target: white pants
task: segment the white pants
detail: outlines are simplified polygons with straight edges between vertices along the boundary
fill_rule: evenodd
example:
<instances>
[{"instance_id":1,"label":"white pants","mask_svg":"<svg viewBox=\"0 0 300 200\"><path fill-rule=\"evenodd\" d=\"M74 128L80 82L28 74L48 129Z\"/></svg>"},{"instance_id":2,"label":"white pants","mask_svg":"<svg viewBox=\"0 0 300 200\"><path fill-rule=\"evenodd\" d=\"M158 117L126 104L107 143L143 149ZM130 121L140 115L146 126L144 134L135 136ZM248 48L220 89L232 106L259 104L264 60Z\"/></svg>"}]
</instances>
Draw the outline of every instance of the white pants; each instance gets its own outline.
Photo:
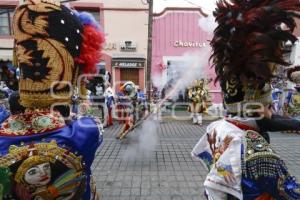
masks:
<instances>
[{"instance_id":1,"label":"white pants","mask_svg":"<svg viewBox=\"0 0 300 200\"><path fill-rule=\"evenodd\" d=\"M200 124L201 126L202 122L202 113L194 113L193 116L192 121L193 119L193 124Z\"/></svg>"}]
</instances>

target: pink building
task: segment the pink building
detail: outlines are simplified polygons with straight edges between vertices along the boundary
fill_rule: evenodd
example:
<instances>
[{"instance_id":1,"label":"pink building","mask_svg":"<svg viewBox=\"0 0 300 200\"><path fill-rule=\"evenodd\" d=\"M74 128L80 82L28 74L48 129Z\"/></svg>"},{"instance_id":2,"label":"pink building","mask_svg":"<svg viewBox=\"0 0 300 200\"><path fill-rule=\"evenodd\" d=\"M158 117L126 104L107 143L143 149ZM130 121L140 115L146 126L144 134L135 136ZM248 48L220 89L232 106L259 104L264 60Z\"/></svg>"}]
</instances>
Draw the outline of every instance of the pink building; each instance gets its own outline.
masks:
<instances>
[{"instance_id":1,"label":"pink building","mask_svg":"<svg viewBox=\"0 0 300 200\"><path fill-rule=\"evenodd\" d=\"M207 16L200 8L167 8L162 12L154 15L152 45L153 45L152 56L152 64L151 68L154 85L158 82L163 84L170 74L167 69L169 64L177 63L179 69L175 69L184 71L186 66L180 64L186 59L186 54L198 55L197 52L209 51L209 41L212 37L212 34L202 29L199 25L199 20ZM214 70L209 68L208 61L208 56L206 56L201 63L205 63L206 66L201 67L204 69L200 74L206 77L215 78ZM212 82L209 86L213 102L220 103L221 100L219 87L217 87ZM159 81L155 80L157 76Z\"/></svg>"}]
</instances>

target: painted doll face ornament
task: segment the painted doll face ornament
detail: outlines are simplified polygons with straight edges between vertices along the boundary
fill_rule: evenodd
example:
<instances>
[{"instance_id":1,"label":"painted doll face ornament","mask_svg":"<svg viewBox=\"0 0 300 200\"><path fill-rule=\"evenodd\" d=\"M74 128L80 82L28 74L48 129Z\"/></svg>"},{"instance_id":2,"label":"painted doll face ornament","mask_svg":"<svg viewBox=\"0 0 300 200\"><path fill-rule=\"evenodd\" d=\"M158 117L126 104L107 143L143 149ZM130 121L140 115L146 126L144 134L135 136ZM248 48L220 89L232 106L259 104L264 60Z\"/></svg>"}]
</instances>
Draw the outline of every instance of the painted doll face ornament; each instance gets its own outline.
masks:
<instances>
[{"instance_id":1,"label":"painted doll face ornament","mask_svg":"<svg viewBox=\"0 0 300 200\"><path fill-rule=\"evenodd\" d=\"M38 187L41 186L45 186L50 182L51 178L51 170L50 163L49 162L45 163L44 163L34 166L25 172L24 179L28 184L33 185Z\"/></svg>"}]
</instances>

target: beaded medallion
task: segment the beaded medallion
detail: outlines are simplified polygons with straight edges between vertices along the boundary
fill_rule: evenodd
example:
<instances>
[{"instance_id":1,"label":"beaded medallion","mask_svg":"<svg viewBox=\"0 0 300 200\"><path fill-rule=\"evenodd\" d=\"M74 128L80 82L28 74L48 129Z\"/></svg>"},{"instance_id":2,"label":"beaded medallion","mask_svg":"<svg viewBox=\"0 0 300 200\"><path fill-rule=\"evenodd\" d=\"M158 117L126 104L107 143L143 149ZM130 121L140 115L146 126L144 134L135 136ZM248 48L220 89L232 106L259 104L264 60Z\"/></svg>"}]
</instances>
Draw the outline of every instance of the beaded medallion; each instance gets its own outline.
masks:
<instances>
[{"instance_id":1,"label":"beaded medallion","mask_svg":"<svg viewBox=\"0 0 300 200\"><path fill-rule=\"evenodd\" d=\"M0 130L0 136L21 136L39 134L61 128L65 126L65 122L63 117L61 116L59 112L54 111L50 112L50 110L28 110L23 114L17 115L13 115L3 122L2 127Z\"/></svg>"}]
</instances>

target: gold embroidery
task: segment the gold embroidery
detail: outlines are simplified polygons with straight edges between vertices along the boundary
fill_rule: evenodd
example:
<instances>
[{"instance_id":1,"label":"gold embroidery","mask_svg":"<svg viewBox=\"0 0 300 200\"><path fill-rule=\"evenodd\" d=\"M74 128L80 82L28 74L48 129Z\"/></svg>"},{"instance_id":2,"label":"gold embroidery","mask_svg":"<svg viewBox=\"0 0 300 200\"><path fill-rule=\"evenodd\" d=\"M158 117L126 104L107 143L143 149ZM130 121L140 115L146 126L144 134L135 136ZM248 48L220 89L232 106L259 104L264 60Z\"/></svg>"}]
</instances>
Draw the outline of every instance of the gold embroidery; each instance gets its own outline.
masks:
<instances>
[{"instance_id":1,"label":"gold embroidery","mask_svg":"<svg viewBox=\"0 0 300 200\"><path fill-rule=\"evenodd\" d=\"M238 91L236 87L237 85L237 79L233 77L229 79L226 83L226 92L227 92L229 96L233 96L237 95Z\"/></svg>"},{"instance_id":2,"label":"gold embroidery","mask_svg":"<svg viewBox=\"0 0 300 200\"><path fill-rule=\"evenodd\" d=\"M19 23L13 23L13 29L14 37L17 42L21 42L29 39L33 37L32 36L26 33L22 30L22 28ZM18 22L24 21L23 16L27 11L26 12L26 8L22 7L20 7L15 13L13 20L13 21Z\"/></svg>"},{"instance_id":3,"label":"gold embroidery","mask_svg":"<svg viewBox=\"0 0 300 200\"><path fill-rule=\"evenodd\" d=\"M23 160L27 157L30 157L33 151L35 156L48 156L51 161L58 160L70 168L77 170L81 170L82 168L81 159L74 154L62 148L58 147L57 143L54 141L49 142L51 143L39 143L31 145L23 146L19 147L15 146L11 146L7 155L0 158L0 166L7 167L8 167L12 164L18 161Z\"/></svg>"},{"instance_id":4,"label":"gold embroidery","mask_svg":"<svg viewBox=\"0 0 300 200\"><path fill-rule=\"evenodd\" d=\"M32 0L27 3L28 4L28 8L32 11L37 12L50 12L54 10L60 10L60 3L58 1L48 0Z\"/></svg>"},{"instance_id":5,"label":"gold embroidery","mask_svg":"<svg viewBox=\"0 0 300 200\"><path fill-rule=\"evenodd\" d=\"M29 51L26 49L21 45L17 45L17 52L16 50L17 54L18 60L19 63L23 63L29 66L32 66L33 65L31 61L32 57L31 55L32 51Z\"/></svg>"},{"instance_id":6,"label":"gold embroidery","mask_svg":"<svg viewBox=\"0 0 300 200\"><path fill-rule=\"evenodd\" d=\"M18 57L18 64L25 64L27 68L33 66L32 59L32 54L34 50L28 50L23 46L20 43L26 40L32 40L32 42L36 42L37 47L37 51L43 52L42 57L48 60L47 66L40 66L42 69L46 67L49 71L49 75L45 75L42 80L36 81L29 78L24 78L22 72L19 84L21 99L21 104L26 107L46 107L57 102L70 102L70 92L61 91L53 96L48 92L44 92L50 90L52 86L55 90L62 90L72 83L74 78L72 72L74 69L74 62L73 58L62 43L53 39L48 38L48 16L50 12L61 10L60 3L50 0L32 0L26 2L24 5L19 7L15 14L14 19L15 23L13 24L14 36L17 43L16 53ZM30 18L30 11L40 14L34 18ZM51 84L56 81L58 82L55 86ZM42 36L46 38L38 38Z\"/></svg>"},{"instance_id":7,"label":"gold embroidery","mask_svg":"<svg viewBox=\"0 0 300 200\"><path fill-rule=\"evenodd\" d=\"M33 22L29 17L29 13L28 10L27 10L22 17L20 22L21 26L21 27L24 31L26 33L32 36L38 35L48 36L48 34L46 30L45 30L48 26L48 21L47 23L48 17L46 16L42 16L42 15L35 18ZM20 42L19 40L18 42Z\"/></svg>"},{"instance_id":8,"label":"gold embroidery","mask_svg":"<svg viewBox=\"0 0 300 200\"><path fill-rule=\"evenodd\" d=\"M43 56L43 58L49 58L48 65L47 63L47 68L48 68L52 69L49 82L50 81L51 82L59 79L60 76L63 75L62 81L68 82L72 83L72 73L74 66L74 61L72 57L68 51L66 51L65 46L61 43L57 41L50 39L46 40L38 39L37 42L38 46L38 50L42 50L44 51ZM64 83L59 83L59 84L56 89L61 89L67 85Z\"/></svg>"}]
</instances>

